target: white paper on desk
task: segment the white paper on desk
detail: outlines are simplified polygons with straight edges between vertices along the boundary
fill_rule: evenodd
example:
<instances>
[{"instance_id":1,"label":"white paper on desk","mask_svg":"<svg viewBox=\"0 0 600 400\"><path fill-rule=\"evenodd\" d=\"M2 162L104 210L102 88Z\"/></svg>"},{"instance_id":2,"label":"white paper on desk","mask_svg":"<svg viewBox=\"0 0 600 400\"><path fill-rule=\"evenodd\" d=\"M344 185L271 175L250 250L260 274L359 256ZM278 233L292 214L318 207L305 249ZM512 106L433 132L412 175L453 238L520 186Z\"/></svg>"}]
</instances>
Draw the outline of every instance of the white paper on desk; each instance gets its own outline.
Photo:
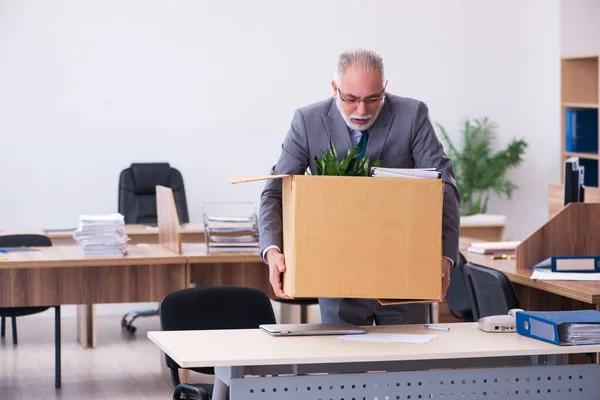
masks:
<instances>
[{"instance_id":1,"label":"white paper on desk","mask_svg":"<svg viewBox=\"0 0 600 400\"><path fill-rule=\"evenodd\" d=\"M351 341L364 342L389 343L406 343L423 344L439 336L438 335L428 334L419 335L411 334L402 334L380 333L364 333L366 334L352 335L346 335L338 337L339 339Z\"/></svg>"},{"instance_id":2,"label":"white paper on desk","mask_svg":"<svg viewBox=\"0 0 600 400\"><path fill-rule=\"evenodd\" d=\"M555 280L578 281L600 281L600 273L572 273L558 272L546 271L535 269L530 278L530 279L535 280Z\"/></svg>"}]
</instances>

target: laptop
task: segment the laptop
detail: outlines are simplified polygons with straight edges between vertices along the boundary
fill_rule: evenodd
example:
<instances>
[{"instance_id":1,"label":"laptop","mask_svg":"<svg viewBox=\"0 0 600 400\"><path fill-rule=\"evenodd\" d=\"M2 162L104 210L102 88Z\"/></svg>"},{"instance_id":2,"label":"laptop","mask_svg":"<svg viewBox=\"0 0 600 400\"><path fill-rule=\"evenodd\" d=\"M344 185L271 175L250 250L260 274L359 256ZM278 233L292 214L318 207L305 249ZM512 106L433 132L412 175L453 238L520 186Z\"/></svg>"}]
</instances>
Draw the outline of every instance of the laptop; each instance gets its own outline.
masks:
<instances>
[{"instance_id":1,"label":"laptop","mask_svg":"<svg viewBox=\"0 0 600 400\"><path fill-rule=\"evenodd\" d=\"M324 324L312 323L310 324L267 324L259 325L259 328L265 332L273 336L306 336L329 335L363 334L365 330L349 323L331 324Z\"/></svg>"}]
</instances>

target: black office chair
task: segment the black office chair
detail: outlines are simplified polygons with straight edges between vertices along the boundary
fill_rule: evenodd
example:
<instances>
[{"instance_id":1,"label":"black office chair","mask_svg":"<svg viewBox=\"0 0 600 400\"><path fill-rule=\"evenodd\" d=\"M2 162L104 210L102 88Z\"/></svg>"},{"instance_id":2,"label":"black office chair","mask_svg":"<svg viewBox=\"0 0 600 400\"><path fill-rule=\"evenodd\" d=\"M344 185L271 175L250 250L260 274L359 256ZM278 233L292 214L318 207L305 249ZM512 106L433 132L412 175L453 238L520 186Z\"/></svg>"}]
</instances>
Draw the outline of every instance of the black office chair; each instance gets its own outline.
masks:
<instances>
[{"instance_id":1,"label":"black office chair","mask_svg":"<svg viewBox=\"0 0 600 400\"><path fill-rule=\"evenodd\" d=\"M169 163L133 163L121 172L119 180L118 203L118 212L123 215L126 224L144 224L153 225L157 224L156 189L157 185L168 187L172 189L180 224L189 223L189 218L182 174L176 169L171 167ZM131 334L135 334L136 328L132 323L139 317L146 317L158 315L158 310L138 310L130 312L124 315L120 325Z\"/></svg>"},{"instance_id":2,"label":"black office chair","mask_svg":"<svg viewBox=\"0 0 600 400\"><path fill-rule=\"evenodd\" d=\"M505 274L498 270L469 263L464 264L464 278L469 295L469 299L473 313L474 320L477 321L481 318L493 315L504 315L508 314L509 310L515 308L520 308L519 303L512 284Z\"/></svg>"},{"instance_id":3,"label":"black office chair","mask_svg":"<svg viewBox=\"0 0 600 400\"><path fill-rule=\"evenodd\" d=\"M447 292L446 298L446 302L449 308L451 314L462 322L474 322L469 295L464 279L464 266L467 262L467 261L463 254L459 252L457 261L451 272L451 276L450 285Z\"/></svg>"},{"instance_id":4,"label":"black office chair","mask_svg":"<svg viewBox=\"0 0 600 400\"><path fill-rule=\"evenodd\" d=\"M12 337L14 346L18 344L17 325L17 317L30 315L43 312L49 309L49 306L41 306L37 307L33 306L31 307L0 307L1 325L0 337L4 340L5 336L6 318L11 318L12 326ZM43 235L31 234L16 234L14 235L6 235L0 236L0 248L37 247L47 247L52 246L51 240L47 237ZM61 333L60 316L60 305L56 305L55 307L55 388L61 388L61 342L60 337Z\"/></svg>"},{"instance_id":5,"label":"black office chair","mask_svg":"<svg viewBox=\"0 0 600 400\"><path fill-rule=\"evenodd\" d=\"M178 290L167 295L160 304L160 312L161 328L166 331L181 330L252 329L256 329L261 324L271 324L277 322L268 296L257 288L221 286L217 287L189 288ZM193 385L181 384L178 373L179 365L166 355L166 363L171 372L172 383L175 388L173 399L208 399L212 391L212 385L197 384ZM206 374L214 374L214 368L192 368L193 371Z\"/></svg>"},{"instance_id":6,"label":"black office chair","mask_svg":"<svg viewBox=\"0 0 600 400\"><path fill-rule=\"evenodd\" d=\"M133 163L121 172L119 181L118 212L123 215L126 224L157 224L156 195L156 186L161 185L172 189L180 224L188 223L189 219L184 184L181 173L176 169L171 167L169 163Z\"/></svg>"}]
</instances>

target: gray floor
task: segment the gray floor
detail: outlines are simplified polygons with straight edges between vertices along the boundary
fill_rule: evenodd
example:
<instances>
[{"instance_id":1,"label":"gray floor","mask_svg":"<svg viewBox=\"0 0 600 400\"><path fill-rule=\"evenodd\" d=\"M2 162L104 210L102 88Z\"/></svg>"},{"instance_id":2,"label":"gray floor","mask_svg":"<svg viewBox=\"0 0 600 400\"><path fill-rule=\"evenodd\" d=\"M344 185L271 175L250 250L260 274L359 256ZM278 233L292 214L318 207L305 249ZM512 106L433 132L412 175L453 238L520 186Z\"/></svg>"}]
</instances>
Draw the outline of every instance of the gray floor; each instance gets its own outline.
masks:
<instances>
[{"instance_id":1,"label":"gray floor","mask_svg":"<svg viewBox=\"0 0 600 400\"><path fill-rule=\"evenodd\" d=\"M83 350L76 340L75 318L62 318L62 389L54 389L54 319L43 317L26 317L18 319L19 344L13 347L10 321L7 325L7 337L0 342L0 399L170 399L172 394L172 389L161 377L160 363L162 359L159 351L147 338L147 331L160 329L158 317L143 318L136 320L137 332L134 336L122 333L120 325L120 316L99 316L97 320L98 339L96 349Z\"/></svg>"}]
</instances>

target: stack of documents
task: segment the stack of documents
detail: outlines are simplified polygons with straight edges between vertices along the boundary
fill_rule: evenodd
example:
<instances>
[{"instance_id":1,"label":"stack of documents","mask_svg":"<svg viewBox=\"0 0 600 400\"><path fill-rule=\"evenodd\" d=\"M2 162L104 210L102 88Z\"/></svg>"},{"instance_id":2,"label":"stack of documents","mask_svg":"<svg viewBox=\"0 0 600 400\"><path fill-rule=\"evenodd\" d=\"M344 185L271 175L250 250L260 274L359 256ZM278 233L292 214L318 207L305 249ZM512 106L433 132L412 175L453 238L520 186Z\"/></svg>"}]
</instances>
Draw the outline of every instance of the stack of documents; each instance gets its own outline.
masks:
<instances>
[{"instance_id":1,"label":"stack of documents","mask_svg":"<svg viewBox=\"0 0 600 400\"><path fill-rule=\"evenodd\" d=\"M505 254L514 253L517 247L520 243L519 241L506 241L502 242L473 242L467 249L468 252L479 254L496 254L501 253Z\"/></svg>"},{"instance_id":2,"label":"stack of documents","mask_svg":"<svg viewBox=\"0 0 600 400\"><path fill-rule=\"evenodd\" d=\"M395 177L406 178L429 179L437 179L441 178L441 172L436 169L438 168L409 168L405 169L399 168L390 168L372 167L371 172L372 177Z\"/></svg>"},{"instance_id":3,"label":"stack of documents","mask_svg":"<svg viewBox=\"0 0 600 400\"><path fill-rule=\"evenodd\" d=\"M526 336L545 341L559 345L588 345L600 343L600 312L593 310L578 310L574 311L542 312L516 312L517 333Z\"/></svg>"},{"instance_id":4,"label":"stack of documents","mask_svg":"<svg viewBox=\"0 0 600 400\"><path fill-rule=\"evenodd\" d=\"M541 261L530 268L534 271L529 279L536 280L555 280L578 281L600 281L600 257L596 256L553 256Z\"/></svg>"},{"instance_id":5,"label":"stack of documents","mask_svg":"<svg viewBox=\"0 0 600 400\"><path fill-rule=\"evenodd\" d=\"M227 217L205 216L205 234L208 246L217 247L251 247L258 246L258 225L256 215L246 217Z\"/></svg>"},{"instance_id":6,"label":"stack of documents","mask_svg":"<svg viewBox=\"0 0 600 400\"><path fill-rule=\"evenodd\" d=\"M99 257L121 257L127 253L127 244L128 238L125 232L124 216L120 214L111 214L107 215L82 215L79 219L79 225L73 235L74 238L80 246L84 256Z\"/></svg>"}]
</instances>

